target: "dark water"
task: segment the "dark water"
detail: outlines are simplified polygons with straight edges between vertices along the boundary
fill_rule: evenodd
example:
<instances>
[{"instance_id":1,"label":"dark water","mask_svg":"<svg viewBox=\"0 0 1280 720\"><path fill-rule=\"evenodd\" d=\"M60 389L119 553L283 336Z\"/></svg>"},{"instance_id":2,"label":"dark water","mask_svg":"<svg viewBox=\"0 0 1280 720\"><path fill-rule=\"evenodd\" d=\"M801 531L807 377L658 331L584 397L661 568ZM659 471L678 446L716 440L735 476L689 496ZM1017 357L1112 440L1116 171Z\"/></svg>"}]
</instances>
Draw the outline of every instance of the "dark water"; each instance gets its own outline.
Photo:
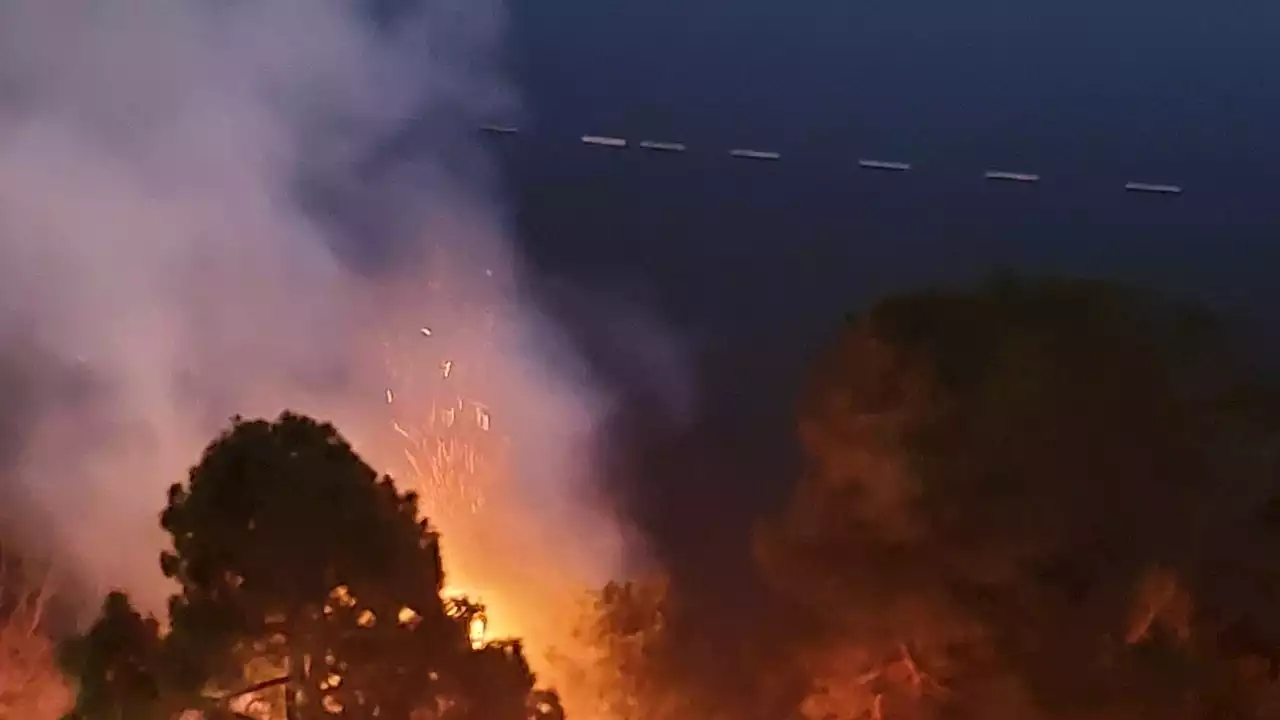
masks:
<instances>
[{"instance_id":1,"label":"dark water","mask_svg":"<svg viewBox=\"0 0 1280 720\"><path fill-rule=\"evenodd\" d=\"M1266 320L1280 293L1280 4L1261 0L1213 4L1141 0L1058 2L906 0L823 0L763 3L756 0L515 0L511 64L529 109L521 137L497 139L523 240L540 265L558 275L613 288L631 288L691 340L703 375L708 415L727 462L707 461L708 499L728 487L771 485L740 477L774 474L784 461L751 440L783 428L799 367L845 312L882 293L934 281L970 277L1000 266L1121 277L1203 297ZM685 156L585 147L575 141L583 133L681 141L692 148ZM1044 176L1037 186L996 185L981 180L985 169L1027 170ZM1128 180L1181 184L1182 197L1142 196L1121 189ZM725 157L729 147L755 147L783 152L781 163L754 163ZM859 156L912 162L912 173L886 174L857 169ZM657 502L666 512L689 503L687 477Z\"/></svg>"}]
</instances>

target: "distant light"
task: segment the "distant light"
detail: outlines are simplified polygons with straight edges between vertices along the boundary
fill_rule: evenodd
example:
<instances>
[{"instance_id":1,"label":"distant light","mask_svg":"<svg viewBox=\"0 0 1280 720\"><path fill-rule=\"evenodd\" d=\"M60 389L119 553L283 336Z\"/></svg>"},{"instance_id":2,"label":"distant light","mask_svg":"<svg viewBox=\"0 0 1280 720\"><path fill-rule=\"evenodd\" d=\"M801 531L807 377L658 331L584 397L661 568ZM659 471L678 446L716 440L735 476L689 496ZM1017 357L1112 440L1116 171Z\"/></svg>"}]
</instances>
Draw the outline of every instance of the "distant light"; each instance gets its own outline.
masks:
<instances>
[{"instance_id":1,"label":"distant light","mask_svg":"<svg viewBox=\"0 0 1280 720\"><path fill-rule=\"evenodd\" d=\"M622 138L607 136L585 135L580 138L584 144L596 145L609 147L622 148L627 147L627 141Z\"/></svg>"},{"instance_id":2,"label":"distant light","mask_svg":"<svg viewBox=\"0 0 1280 720\"><path fill-rule=\"evenodd\" d=\"M779 160L781 156L779 152L764 151L745 149L733 149L728 153L734 157L747 159L766 160Z\"/></svg>"},{"instance_id":3,"label":"distant light","mask_svg":"<svg viewBox=\"0 0 1280 720\"><path fill-rule=\"evenodd\" d=\"M861 167L869 169L895 171L901 172L910 170L912 166L908 163L891 161L885 161L866 159L860 159L858 162Z\"/></svg>"},{"instance_id":4,"label":"distant light","mask_svg":"<svg viewBox=\"0 0 1280 720\"><path fill-rule=\"evenodd\" d=\"M1039 182L1040 176L1036 174L1013 172L999 171L987 171L984 176L989 180L1008 181L1030 183Z\"/></svg>"},{"instance_id":5,"label":"distant light","mask_svg":"<svg viewBox=\"0 0 1280 720\"><path fill-rule=\"evenodd\" d=\"M687 150L686 145L681 143L646 140L639 142L639 147L649 150L671 152L683 152Z\"/></svg>"},{"instance_id":6,"label":"distant light","mask_svg":"<svg viewBox=\"0 0 1280 720\"><path fill-rule=\"evenodd\" d=\"M1124 186L1127 191L1152 193L1163 194L1180 194L1184 191L1181 187L1173 185L1142 183L1143 182L1129 182Z\"/></svg>"}]
</instances>

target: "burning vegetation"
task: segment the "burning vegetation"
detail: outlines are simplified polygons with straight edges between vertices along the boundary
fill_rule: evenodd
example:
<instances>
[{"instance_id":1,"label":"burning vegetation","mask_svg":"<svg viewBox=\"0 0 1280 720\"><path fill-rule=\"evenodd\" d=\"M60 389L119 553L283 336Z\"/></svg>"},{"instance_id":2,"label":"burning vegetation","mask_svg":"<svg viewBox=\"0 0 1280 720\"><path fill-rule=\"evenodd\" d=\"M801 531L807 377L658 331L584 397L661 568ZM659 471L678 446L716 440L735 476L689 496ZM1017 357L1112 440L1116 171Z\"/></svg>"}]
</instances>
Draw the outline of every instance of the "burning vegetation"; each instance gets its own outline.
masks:
<instances>
[{"instance_id":1,"label":"burning vegetation","mask_svg":"<svg viewBox=\"0 0 1280 720\"><path fill-rule=\"evenodd\" d=\"M460 598L446 598L437 533L420 517L416 494L399 492L387 477L379 478L330 426L287 413L274 422L240 421L211 445L187 482L172 487L161 523L173 542L161 561L163 572L179 586L164 620L142 616L122 593L109 596L95 625L67 648L65 662L80 686L76 718L170 718L186 713L275 712L289 718L530 718L559 712L535 686L518 641L484 641L477 633L483 609Z\"/></svg>"},{"instance_id":2,"label":"burning vegetation","mask_svg":"<svg viewBox=\"0 0 1280 720\"><path fill-rule=\"evenodd\" d=\"M700 597L686 578L664 575L613 582L561 612L578 616L577 630L548 661L557 689L538 682L519 640L488 637L486 606L446 583L438 528L421 517L422 501L367 466L333 427L289 412L272 422L239 420L211 444L186 480L170 489L161 523L171 542L161 567L177 588L164 618L147 617L119 592L108 596L95 623L59 652L66 679L55 670L53 645L40 626L48 586L26 578L4 584L0 718L52 718L73 686L75 720L205 718L516 720L561 718L562 699L586 720L1144 720L1258 720L1280 716L1280 638L1277 500L1280 494L1280 395L1206 315L1103 283L1004 281L973 290L920 293L886 299L850 321L818 360L800 406L798 429L806 464L784 509L764 519L755 533L753 574L726 577L736 602ZM396 417L415 485L438 498L437 511L482 517L493 479L465 460L494 457L501 419L478 415L460 391L432 407L427 421ZM392 408L413 390L403 381L386 395Z\"/></svg>"},{"instance_id":3,"label":"burning vegetation","mask_svg":"<svg viewBox=\"0 0 1280 720\"><path fill-rule=\"evenodd\" d=\"M8 548L0 543L0 718L31 718L35 720L58 717L69 707L72 697L71 689L56 663L56 649L49 630L49 617L55 588L50 575L7 552Z\"/></svg>"}]
</instances>

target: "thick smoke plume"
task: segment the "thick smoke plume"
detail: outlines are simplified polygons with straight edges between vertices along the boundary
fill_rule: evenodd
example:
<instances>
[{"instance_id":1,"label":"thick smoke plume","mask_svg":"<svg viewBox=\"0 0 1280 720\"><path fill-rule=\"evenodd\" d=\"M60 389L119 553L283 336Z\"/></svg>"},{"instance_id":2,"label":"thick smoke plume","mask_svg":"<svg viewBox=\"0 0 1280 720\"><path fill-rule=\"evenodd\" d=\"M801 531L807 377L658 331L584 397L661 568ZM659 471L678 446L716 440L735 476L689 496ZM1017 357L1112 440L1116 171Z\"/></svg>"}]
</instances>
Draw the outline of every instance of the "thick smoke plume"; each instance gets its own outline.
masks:
<instances>
[{"instance_id":1,"label":"thick smoke plume","mask_svg":"<svg viewBox=\"0 0 1280 720\"><path fill-rule=\"evenodd\" d=\"M369 6L339 0L114 0L10 0L0 5L0 382L6 388L0 454L5 529L55 554L63 568L95 593L122 584L155 609L166 592L155 561L163 540L155 522L168 484L182 479L205 443L235 414L273 417L285 406L334 421L371 460L387 467L403 461L385 401L391 357L430 356L408 370L452 384L447 391L487 402L512 467L486 507L483 523L502 532L471 533L477 518L441 517L448 568L537 646L567 596L618 573L627 542L593 483L593 436L612 401L534 305L474 128L483 117L515 108L495 69L503 16L496 0L437 0ZM395 402L425 416L427 399L401 391ZM437 375L443 357L457 370L451 379ZM463 547L469 534L484 535L481 549Z\"/></svg>"}]
</instances>

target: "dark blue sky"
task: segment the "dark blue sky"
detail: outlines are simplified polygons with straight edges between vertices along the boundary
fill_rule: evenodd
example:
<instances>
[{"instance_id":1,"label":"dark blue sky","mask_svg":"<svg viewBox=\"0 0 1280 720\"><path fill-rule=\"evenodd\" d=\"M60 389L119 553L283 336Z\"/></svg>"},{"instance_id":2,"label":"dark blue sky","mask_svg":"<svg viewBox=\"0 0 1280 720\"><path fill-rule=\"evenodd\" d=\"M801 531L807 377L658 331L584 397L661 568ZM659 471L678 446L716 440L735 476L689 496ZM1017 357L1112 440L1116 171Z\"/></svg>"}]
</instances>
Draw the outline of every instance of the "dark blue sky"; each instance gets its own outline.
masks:
<instances>
[{"instance_id":1,"label":"dark blue sky","mask_svg":"<svg viewBox=\"0 0 1280 720\"><path fill-rule=\"evenodd\" d=\"M510 65L527 105L522 137L496 139L524 244L547 271L591 285L631 288L692 342L700 365L714 443L667 439L700 459L670 463L709 480L690 492L688 478L651 480L652 514L677 524L678 506L696 517L731 485L763 502L781 454L753 441L786 426L789 400L804 361L845 312L885 292L981 274L1000 266L1120 277L1195 295L1265 317L1280 294L1280 81L1280 5L1266 0L1240 0L1216 6L1179 0L1042 2L915 0L820 0L798 3L716 0L514 0ZM583 147L575 139L584 132L681 141L693 150L684 156ZM1038 172L1045 178L1038 186L991 185L980 178L990 168ZM1130 179L1184 185L1182 197L1139 196L1120 189ZM784 153L778 164L735 161L723 156L729 147L760 147ZM855 167L858 157L904 160L917 167L909 174L872 173Z\"/></svg>"}]
</instances>

